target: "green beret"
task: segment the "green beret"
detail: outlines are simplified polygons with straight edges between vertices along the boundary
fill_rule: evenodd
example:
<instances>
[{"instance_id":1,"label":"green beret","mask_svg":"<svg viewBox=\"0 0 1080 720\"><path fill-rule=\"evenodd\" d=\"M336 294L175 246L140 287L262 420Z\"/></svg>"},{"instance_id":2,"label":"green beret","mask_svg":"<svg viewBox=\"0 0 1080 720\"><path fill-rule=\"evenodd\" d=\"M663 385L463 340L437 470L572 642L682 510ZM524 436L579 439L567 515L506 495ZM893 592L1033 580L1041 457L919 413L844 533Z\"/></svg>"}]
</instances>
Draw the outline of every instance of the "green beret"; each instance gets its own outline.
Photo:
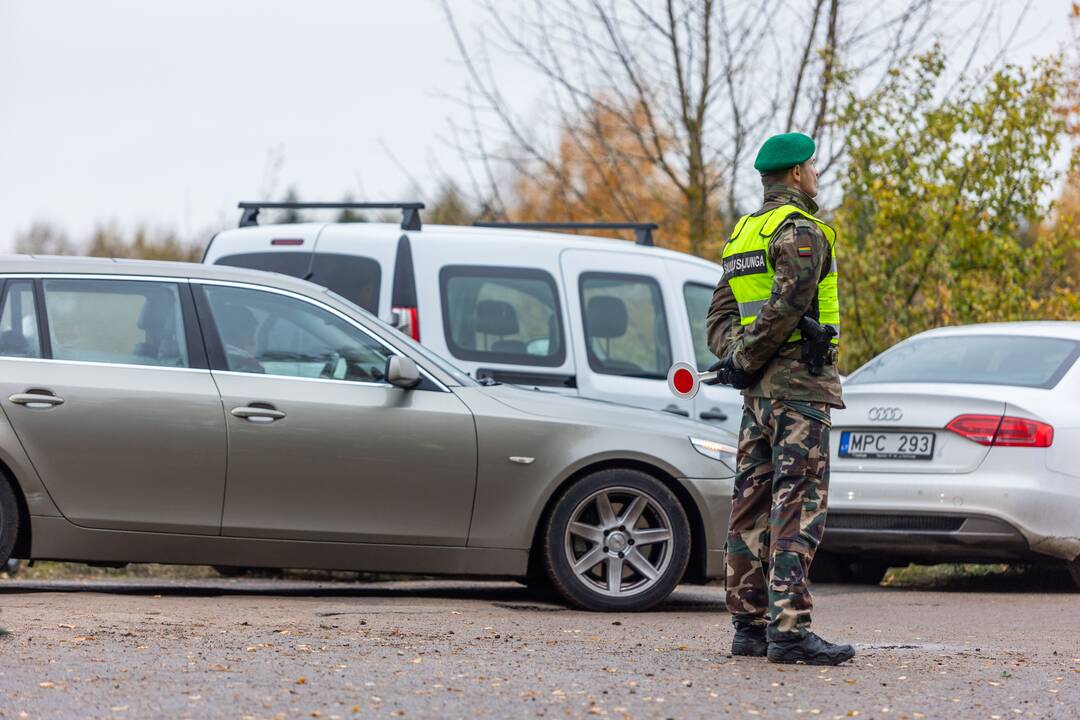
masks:
<instances>
[{"instance_id":1,"label":"green beret","mask_svg":"<svg viewBox=\"0 0 1080 720\"><path fill-rule=\"evenodd\" d=\"M803 133L792 132L772 136L764 142L758 153L753 166L758 172L765 173L790 168L801 164L809 159L814 155L816 148L813 139Z\"/></svg>"}]
</instances>

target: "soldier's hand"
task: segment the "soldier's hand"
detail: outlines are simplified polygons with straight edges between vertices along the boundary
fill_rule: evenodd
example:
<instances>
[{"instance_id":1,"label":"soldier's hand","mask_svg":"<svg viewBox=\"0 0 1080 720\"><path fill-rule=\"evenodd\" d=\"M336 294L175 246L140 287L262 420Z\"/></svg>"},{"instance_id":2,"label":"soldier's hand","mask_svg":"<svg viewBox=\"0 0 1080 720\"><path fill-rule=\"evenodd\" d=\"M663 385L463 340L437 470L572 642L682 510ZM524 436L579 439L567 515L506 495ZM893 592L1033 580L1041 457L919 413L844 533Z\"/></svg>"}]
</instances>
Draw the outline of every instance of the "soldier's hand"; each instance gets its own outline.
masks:
<instances>
[{"instance_id":1,"label":"soldier's hand","mask_svg":"<svg viewBox=\"0 0 1080 720\"><path fill-rule=\"evenodd\" d=\"M702 381L705 384L713 385L722 384L729 385L737 389L744 389L754 384L757 378L755 374L744 371L736 366L732 355L728 355L712 365L708 371L716 371L716 378Z\"/></svg>"},{"instance_id":2,"label":"soldier's hand","mask_svg":"<svg viewBox=\"0 0 1080 720\"><path fill-rule=\"evenodd\" d=\"M730 356L719 360L708 368L707 371L716 373L715 377L700 381L704 384L710 385L729 384L729 377L732 367Z\"/></svg>"}]
</instances>

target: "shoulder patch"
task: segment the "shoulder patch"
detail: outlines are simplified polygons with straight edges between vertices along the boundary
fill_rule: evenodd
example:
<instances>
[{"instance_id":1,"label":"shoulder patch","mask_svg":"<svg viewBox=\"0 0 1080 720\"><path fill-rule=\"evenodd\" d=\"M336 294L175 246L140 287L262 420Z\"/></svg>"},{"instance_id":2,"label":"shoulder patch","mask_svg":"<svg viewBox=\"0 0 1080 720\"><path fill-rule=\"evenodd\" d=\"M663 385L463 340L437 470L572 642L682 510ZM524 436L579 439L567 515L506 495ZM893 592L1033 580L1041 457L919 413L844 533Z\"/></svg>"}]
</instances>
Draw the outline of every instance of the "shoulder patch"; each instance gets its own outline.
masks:
<instances>
[{"instance_id":1,"label":"shoulder patch","mask_svg":"<svg viewBox=\"0 0 1080 720\"><path fill-rule=\"evenodd\" d=\"M795 226L795 237L797 249L797 253L799 257L811 257L813 254L813 241L815 238L815 228L806 226L800 221L796 221Z\"/></svg>"}]
</instances>

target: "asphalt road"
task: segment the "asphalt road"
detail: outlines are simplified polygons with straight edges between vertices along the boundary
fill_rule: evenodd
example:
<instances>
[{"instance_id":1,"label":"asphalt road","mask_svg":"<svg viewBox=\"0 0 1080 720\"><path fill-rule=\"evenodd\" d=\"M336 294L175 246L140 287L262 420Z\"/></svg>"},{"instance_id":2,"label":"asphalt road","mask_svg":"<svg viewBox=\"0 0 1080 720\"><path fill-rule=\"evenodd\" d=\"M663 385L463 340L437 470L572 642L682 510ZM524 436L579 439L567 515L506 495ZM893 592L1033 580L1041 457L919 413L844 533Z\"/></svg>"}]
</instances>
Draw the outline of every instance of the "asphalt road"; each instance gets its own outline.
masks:
<instances>
[{"instance_id":1,"label":"asphalt road","mask_svg":"<svg viewBox=\"0 0 1080 720\"><path fill-rule=\"evenodd\" d=\"M517 584L448 581L377 584L325 584L282 581L225 580L172 583L0 583L0 625L10 632L0 639L0 718L357 718L376 717L453 718L607 717L618 718L870 718L920 720L927 718L1076 718L1080 701L1080 594L1063 591L934 592L846 586L818 586L815 629L825 636L855 643L860 654L840 668L770 665L765 660L728 657L731 629L720 587L683 587L658 611L624 616L573 611L539 600Z\"/></svg>"}]
</instances>

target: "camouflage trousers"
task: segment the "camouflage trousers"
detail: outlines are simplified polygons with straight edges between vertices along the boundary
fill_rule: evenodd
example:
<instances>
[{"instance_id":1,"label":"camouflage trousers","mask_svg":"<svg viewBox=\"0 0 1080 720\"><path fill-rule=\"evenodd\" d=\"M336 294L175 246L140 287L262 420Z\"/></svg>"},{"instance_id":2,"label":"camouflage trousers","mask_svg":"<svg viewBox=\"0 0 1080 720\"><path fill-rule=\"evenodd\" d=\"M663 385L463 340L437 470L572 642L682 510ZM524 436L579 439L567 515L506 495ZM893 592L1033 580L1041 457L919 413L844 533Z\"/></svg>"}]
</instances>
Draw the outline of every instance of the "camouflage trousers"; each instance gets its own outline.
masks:
<instances>
[{"instance_id":1,"label":"camouflage trousers","mask_svg":"<svg viewBox=\"0 0 1080 720\"><path fill-rule=\"evenodd\" d=\"M726 552L727 607L736 625L766 625L769 640L804 636L811 621L812 600L807 581L809 568L825 527L828 487L830 407L823 403L745 397Z\"/></svg>"}]
</instances>

